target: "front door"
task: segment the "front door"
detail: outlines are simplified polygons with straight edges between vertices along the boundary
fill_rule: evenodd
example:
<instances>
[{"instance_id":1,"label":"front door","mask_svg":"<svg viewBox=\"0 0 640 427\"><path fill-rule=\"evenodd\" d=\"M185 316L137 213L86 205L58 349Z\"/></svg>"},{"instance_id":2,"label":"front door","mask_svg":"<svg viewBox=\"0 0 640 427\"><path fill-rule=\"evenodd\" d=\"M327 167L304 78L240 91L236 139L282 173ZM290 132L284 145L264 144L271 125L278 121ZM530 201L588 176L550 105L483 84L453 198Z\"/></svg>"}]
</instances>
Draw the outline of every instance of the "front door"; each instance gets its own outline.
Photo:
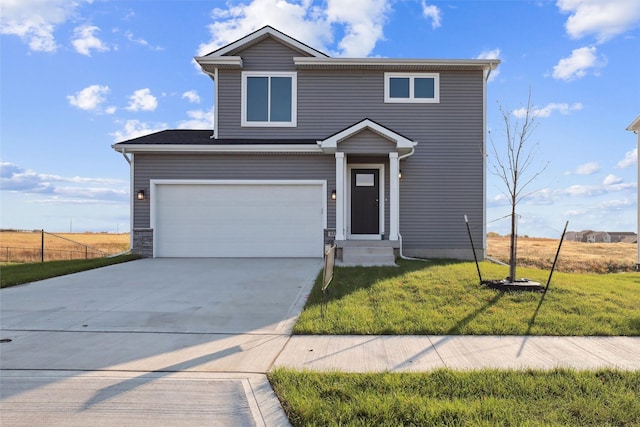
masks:
<instances>
[{"instance_id":1,"label":"front door","mask_svg":"<svg viewBox=\"0 0 640 427\"><path fill-rule=\"evenodd\" d=\"M379 169L351 169L351 235L380 235L380 230L379 199L380 195L379 180Z\"/></svg>"}]
</instances>

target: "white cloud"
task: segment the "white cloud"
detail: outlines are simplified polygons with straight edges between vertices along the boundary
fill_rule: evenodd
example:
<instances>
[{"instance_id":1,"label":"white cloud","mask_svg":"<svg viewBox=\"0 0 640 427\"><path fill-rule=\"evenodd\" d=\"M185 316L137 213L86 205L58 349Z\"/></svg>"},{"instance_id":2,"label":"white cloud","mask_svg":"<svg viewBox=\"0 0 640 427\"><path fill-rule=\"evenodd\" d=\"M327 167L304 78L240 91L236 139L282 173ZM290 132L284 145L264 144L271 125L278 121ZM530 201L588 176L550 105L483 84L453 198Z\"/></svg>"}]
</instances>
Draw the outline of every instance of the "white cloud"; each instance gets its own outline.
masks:
<instances>
[{"instance_id":1,"label":"white cloud","mask_svg":"<svg viewBox=\"0 0 640 427\"><path fill-rule=\"evenodd\" d=\"M372 52L378 40L383 39L383 26L391 9L386 0L352 0L347 8L342 0L329 0L327 4L327 19L332 25L339 24L343 25L343 37L338 44L337 56L352 57L366 57Z\"/></svg>"},{"instance_id":2,"label":"white cloud","mask_svg":"<svg viewBox=\"0 0 640 427\"><path fill-rule=\"evenodd\" d=\"M573 50L571 56L561 59L556 66L554 66L552 74L553 78L567 81L571 81L585 76L588 69L593 68L601 67L605 64L598 61L596 54L597 49L593 46L589 47L584 47Z\"/></svg>"},{"instance_id":3,"label":"white cloud","mask_svg":"<svg viewBox=\"0 0 640 427\"><path fill-rule=\"evenodd\" d=\"M122 201L127 200L128 190L128 184L119 179L70 176L72 177L52 174L39 173L8 162L2 162L0 166L0 188L4 191L21 192L19 193L46 195L50 201L57 201L61 199L73 203L82 203L87 200L102 201ZM59 186L61 182L65 186Z\"/></svg>"},{"instance_id":4,"label":"white cloud","mask_svg":"<svg viewBox=\"0 0 640 427\"><path fill-rule=\"evenodd\" d=\"M571 14L565 25L567 32L572 38L579 39L588 34L595 34L599 42L604 42L624 32L637 26L640 22L640 2L636 0L558 0L557 5L562 12Z\"/></svg>"},{"instance_id":5,"label":"white cloud","mask_svg":"<svg viewBox=\"0 0 640 427\"><path fill-rule=\"evenodd\" d=\"M109 51L110 49L105 43L95 36L95 33L100 32L99 26L83 25L74 29L74 37L72 41L73 46L78 53L88 56L91 56L91 50L95 50L101 52Z\"/></svg>"},{"instance_id":6,"label":"white cloud","mask_svg":"<svg viewBox=\"0 0 640 427\"><path fill-rule=\"evenodd\" d=\"M178 127L180 129L214 129L214 110L212 107L209 111L195 110L187 111L187 115L190 119L179 122Z\"/></svg>"},{"instance_id":7,"label":"white cloud","mask_svg":"<svg viewBox=\"0 0 640 427\"><path fill-rule=\"evenodd\" d=\"M229 6L225 9L217 8L212 11L213 23L208 26L211 36L211 41L200 45L197 55L203 55L232 42L266 25L270 25L306 44L322 51L329 51L329 47L334 41L334 32L342 35L337 44L337 51L332 53L337 56L358 57L368 56L373 50L377 42L383 38L383 26L387 15L391 10L388 4L389 0L351 0L347 7L343 0L329 0L316 6L311 0L302 0L296 3L285 0L254 0L249 3Z\"/></svg>"},{"instance_id":8,"label":"white cloud","mask_svg":"<svg viewBox=\"0 0 640 427\"><path fill-rule=\"evenodd\" d=\"M266 25L270 25L303 42L318 49L323 49L331 39L331 29L321 11L316 7L312 6L309 0L305 0L300 4L296 4L283 0L254 0L248 4L240 4L223 9L217 8L212 11L213 23L208 26L211 37L210 41L199 46L198 55L204 55L243 37L252 32Z\"/></svg>"},{"instance_id":9,"label":"white cloud","mask_svg":"<svg viewBox=\"0 0 640 427\"><path fill-rule=\"evenodd\" d=\"M482 51L476 58L479 59L500 59L501 51L499 48L494 48L496 49ZM492 70L489 76L489 81L492 81L499 75L500 71L499 67L494 70Z\"/></svg>"},{"instance_id":10,"label":"white cloud","mask_svg":"<svg viewBox=\"0 0 640 427\"><path fill-rule=\"evenodd\" d=\"M137 120L127 120L122 129L116 131L110 134L114 137L115 142L119 142L135 138L168 129L168 125L165 123L148 123Z\"/></svg>"},{"instance_id":11,"label":"white cloud","mask_svg":"<svg viewBox=\"0 0 640 427\"><path fill-rule=\"evenodd\" d=\"M156 109L158 104L156 97L151 94L149 88L145 88L137 90L129 97L130 101L126 109L130 111L152 111Z\"/></svg>"},{"instance_id":12,"label":"white cloud","mask_svg":"<svg viewBox=\"0 0 640 427\"><path fill-rule=\"evenodd\" d=\"M0 33L19 36L29 47L32 51L55 52L58 46L54 36L55 27L71 18L81 3L93 0L78 0L74 1L64 0L2 0L1 6L2 10L2 18L0 22Z\"/></svg>"},{"instance_id":13,"label":"white cloud","mask_svg":"<svg viewBox=\"0 0 640 427\"><path fill-rule=\"evenodd\" d=\"M573 172L565 173L568 175L574 173L572 174L581 175L591 175L599 171L600 169L600 165L596 162L588 162L588 163L578 166Z\"/></svg>"},{"instance_id":14,"label":"white cloud","mask_svg":"<svg viewBox=\"0 0 640 427\"><path fill-rule=\"evenodd\" d=\"M622 183L623 179L612 174L608 174L603 181L603 185L608 186L609 186Z\"/></svg>"},{"instance_id":15,"label":"white cloud","mask_svg":"<svg viewBox=\"0 0 640 427\"><path fill-rule=\"evenodd\" d=\"M432 20L432 27L433 29L437 28L441 26L441 12L439 8L433 5L427 5L426 1L422 0L422 9L424 17Z\"/></svg>"},{"instance_id":16,"label":"white cloud","mask_svg":"<svg viewBox=\"0 0 640 427\"><path fill-rule=\"evenodd\" d=\"M614 182L610 184L604 183L601 185L573 185L560 192L561 195L576 196L585 196L590 197L599 195L609 193L633 190L638 186L634 183L624 183L620 180L619 182ZM616 181L616 176L610 179Z\"/></svg>"},{"instance_id":17,"label":"white cloud","mask_svg":"<svg viewBox=\"0 0 640 427\"><path fill-rule=\"evenodd\" d=\"M200 103L200 98L196 90L190 90L183 93L182 96L183 99L187 99L190 103Z\"/></svg>"},{"instance_id":18,"label":"white cloud","mask_svg":"<svg viewBox=\"0 0 640 427\"><path fill-rule=\"evenodd\" d=\"M554 111L558 111L563 115L567 115L574 111L580 111L584 106L580 103L566 104L568 103L550 103L545 106L541 107L534 107L528 112L535 117L549 117ZM523 107L512 111L512 114L516 117L521 118L525 117L527 113L527 109Z\"/></svg>"},{"instance_id":19,"label":"white cloud","mask_svg":"<svg viewBox=\"0 0 640 427\"><path fill-rule=\"evenodd\" d=\"M619 199L604 201L599 204L598 207L599 208L611 210L618 210L622 208L633 206L635 205L635 201L626 198L624 199Z\"/></svg>"},{"instance_id":20,"label":"white cloud","mask_svg":"<svg viewBox=\"0 0 640 427\"><path fill-rule=\"evenodd\" d=\"M85 111L99 111L100 105L106 100L105 95L110 94L110 89L108 86L92 85L85 88L73 95L68 95L67 98L70 104ZM115 112L115 107L110 107L106 110L109 115Z\"/></svg>"},{"instance_id":21,"label":"white cloud","mask_svg":"<svg viewBox=\"0 0 640 427\"><path fill-rule=\"evenodd\" d=\"M124 34L127 39L131 42L138 44L142 46L148 47L153 50L160 51L165 49L160 46L151 46L148 41L144 39L139 37L135 37L133 33L131 31L127 30Z\"/></svg>"},{"instance_id":22,"label":"white cloud","mask_svg":"<svg viewBox=\"0 0 640 427\"><path fill-rule=\"evenodd\" d=\"M616 167L622 169L637 165L638 158L637 153L638 150L637 147L630 151L625 154L625 158L617 163Z\"/></svg>"}]
</instances>

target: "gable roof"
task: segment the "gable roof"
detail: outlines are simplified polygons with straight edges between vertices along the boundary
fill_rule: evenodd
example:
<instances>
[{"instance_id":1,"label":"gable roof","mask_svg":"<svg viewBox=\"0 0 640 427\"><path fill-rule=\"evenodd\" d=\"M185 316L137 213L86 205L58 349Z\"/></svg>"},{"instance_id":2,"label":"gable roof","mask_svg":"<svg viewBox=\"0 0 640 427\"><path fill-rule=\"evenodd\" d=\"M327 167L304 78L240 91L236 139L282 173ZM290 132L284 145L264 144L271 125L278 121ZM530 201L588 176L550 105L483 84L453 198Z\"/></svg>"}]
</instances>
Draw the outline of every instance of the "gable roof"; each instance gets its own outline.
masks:
<instances>
[{"instance_id":1,"label":"gable roof","mask_svg":"<svg viewBox=\"0 0 640 427\"><path fill-rule=\"evenodd\" d=\"M270 37L300 53L302 56L292 58L297 69L361 69L407 71L418 71L431 70L435 71L486 70L493 70L502 62L498 59L420 59L416 58L406 59L382 58L333 58L287 35L272 27L267 25L240 39L205 55L194 58L205 71L212 72L214 68L223 69L241 69L243 65L241 56L237 56L240 52Z\"/></svg>"},{"instance_id":2,"label":"gable roof","mask_svg":"<svg viewBox=\"0 0 640 427\"><path fill-rule=\"evenodd\" d=\"M194 58L201 65L242 66L241 58L235 55L243 50L271 37L303 55L318 58L326 58L329 56L322 52L311 47L267 25L240 39L218 49L206 55Z\"/></svg>"},{"instance_id":3,"label":"gable roof","mask_svg":"<svg viewBox=\"0 0 640 427\"><path fill-rule=\"evenodd\" d=\"M636 131L636 132L640 130L640 115L638 115L634 121L626 128L626 130L631 131Z\"/></svg>"},{"instance_id":4,"label":"gable roof","mask_svg":"<svg viewBox=\"0 0 640 427\"><path fill-rule=\"evenodd\" d=\"M402 135L370 119L366 118L361 121L354 124L318 142L323 151L330 152L336 150L338 144L365 129L371 130L371 131L396 144L396 149L413 149L418 143L409 139Z\"/></svg>"}]
</instances>

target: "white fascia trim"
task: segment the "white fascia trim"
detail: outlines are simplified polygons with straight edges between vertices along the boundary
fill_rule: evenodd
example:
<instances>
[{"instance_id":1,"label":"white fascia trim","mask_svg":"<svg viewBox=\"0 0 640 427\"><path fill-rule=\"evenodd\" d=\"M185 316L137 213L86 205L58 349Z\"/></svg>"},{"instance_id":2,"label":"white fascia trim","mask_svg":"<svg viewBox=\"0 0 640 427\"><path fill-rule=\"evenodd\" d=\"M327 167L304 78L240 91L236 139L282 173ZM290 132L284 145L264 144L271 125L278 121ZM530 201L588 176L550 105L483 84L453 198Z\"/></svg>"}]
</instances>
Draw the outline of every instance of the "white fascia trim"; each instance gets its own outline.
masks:
<instances>
[{"instance_id":1,"label":"white fascia trim","mask_svg":"<svg viewBox=\"0 0 640 427\"><path fill-rule=\"evenodd\" d=\"M438 66L453 66L474 68L481 67L485 69L495 69L500 64L500 60L494 59L490 60L476 59L404 59L382 58L330 58L294 57L293 59L295 66L325 66L329 65L338 66L386 66L390 67L397 66L415 66L420 65L437 67Z\"/></svg>"},{"instance_id":2,"label":"white fascia trim","mask_svg":"<svg viewBox=\"0 0 640 427\"><path fill-rule=\"evenodd\" d=\"M628 131L636 131L640 130L640 115L636 117L636 119L625 129Z\"/></svg>"},{"instance_id":3,"label":"white fascia trim","mask_svg":"<svg viewBox=\"0 0 640 427\"><path fill-rule=\"evenodd\" d=\"M145 145L122 145L115 149L130 153L174 153L178 152L183 153L257 153L289 153L293 152L300 153L322 153L323 151L318 145L308 144L258 144L236 145L186 145L149 144Z\"/></svg>"},{"instance_id":4,"label":"white fascia trim","mask_svg":"<svg viewBox=\"0 0 640 427\"><path fill-rule=\"evenodd\" d=\"M203 57L195 57L194 59L202 66L207 65L211 65L218 66L226 68L243 68L243 62L242 57L238 56L211 57L205 56Z\"/></svg>"},{"instance_id":5,"label":"white fascia trim","mask_svg":"<svg viewBox=\"0 0 640 427\"><path fill-rule=\"evenodd\" d=\"M337 149L337 144L366 128L368 128L396 143L396 147L399 149L404 148L414 148L417 144L417 142L412 141L376 123L368 119L362 121L326 139L318 142L319 145L324 149Z\"/></svg>"},{"instance_id":6,"label":"white fascia trim","mask_svg":"<svg viewBox=\"0 0 640 427\"><path fill-rule=\"evenodd\" d=\"M267 34L279 40L284 43L292 46L315 57L325 57L318 55L322 52L317 51L302 43L272 28L267 26L224 47L204 57L218 57L245 45L250 43L254 40L262 37Z\"/></svg>"},{"instance_id":7,"label":"white fascia trim","mask_svg":"<svg viewBox=\"0 0 640 427\"><path fill-rule=\"evenodd\" d=\"M152 179L149 181L150 189L151 206L150 213L150 222L151 228L155 230L156 214L156 208L155 201L157 198L157 186L160 185L266 185L280 185L321 186L322 190L321 195L321 202L323 217L323 229L327 228L327 180L244 180L238 179L228 180L212 179L214 180L199 179ZM154 254L155 252L155 238L154 240Z\"/></svg>"}]
</instances>

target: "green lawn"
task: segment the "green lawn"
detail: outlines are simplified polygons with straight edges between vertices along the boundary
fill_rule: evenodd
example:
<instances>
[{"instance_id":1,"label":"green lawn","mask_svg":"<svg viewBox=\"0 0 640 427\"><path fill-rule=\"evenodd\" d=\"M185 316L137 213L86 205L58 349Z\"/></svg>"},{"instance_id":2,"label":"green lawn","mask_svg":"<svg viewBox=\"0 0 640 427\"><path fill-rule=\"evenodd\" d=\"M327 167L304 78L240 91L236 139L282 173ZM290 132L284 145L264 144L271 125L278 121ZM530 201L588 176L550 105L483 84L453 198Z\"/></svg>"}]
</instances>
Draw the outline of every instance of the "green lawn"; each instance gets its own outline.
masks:
<instances>
[{"instance_id":1,"label":"green lawn","mask_svg":"<svg viewBox=\"0 0 640 427\"><path fill-rule=\"evenodd\" d=\"M625 372L612 370L588 371L557 370L549 371L501 371L497 370L463 371L439 370L427 373L401 373L355 374L302 372L283 369L277 369L269 374L269 378L293 426L369 426L373 425L396 426L521 426L555 425L570 426L640 426L640 371Z\"/></svg>"},{"instance_id":2,"label":"green lawn","mask_svg":"<svg viewBox=\"0 0 640 427\"><path fill-rule=\"evenodd\" d=\"M0 266L0 288L3 288L36 281L58 276L69 274L91 269L129 261L139 259L139 256L129 254L106 258L100 258L84 260L56 261L41 263L17 264Z\"/></svg>"},{"instance_id":3,"label":"green lawn","mask_svg":"<svg viewBox=\"0 0 640 427\"><path fill-rule=\"evenodd\" d=\"M398 260L399 267L337 267L324 311L319 277L303 311L294 328L295 334L468 334L585 336L594 335L617 336L640 336L640 273L625 273L604 275L555 273L547 293L517 292L501 292L480 286L475 263L445 260L429 262ZM482 262L481 269L484 279L499 279L508 276L508 267ZM519 268L517 277L526 277L546 284L549 271Z\"/></svg>"}]
</instances>

